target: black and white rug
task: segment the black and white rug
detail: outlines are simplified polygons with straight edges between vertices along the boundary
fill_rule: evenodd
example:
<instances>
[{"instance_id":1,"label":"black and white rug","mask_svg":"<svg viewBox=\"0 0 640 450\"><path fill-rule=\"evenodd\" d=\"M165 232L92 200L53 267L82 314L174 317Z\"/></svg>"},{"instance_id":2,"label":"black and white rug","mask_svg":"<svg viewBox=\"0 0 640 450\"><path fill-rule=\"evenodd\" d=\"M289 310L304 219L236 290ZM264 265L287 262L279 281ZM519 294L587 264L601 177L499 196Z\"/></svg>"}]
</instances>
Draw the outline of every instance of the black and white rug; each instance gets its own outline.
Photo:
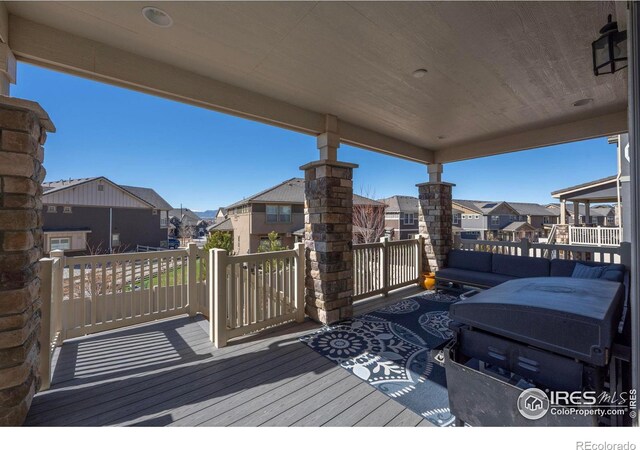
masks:
<instances>
[{"instance_id":1,"label":"black and white rug","mask_svg":"<svg viewBox=\"0 0 640 450\"><path fill-rule=\"evenodd\" d=\"M314 350L345 368L377 389L438 426L451 426L455 419L450 413L446 386L445 371L430 358L429 350L454 336L448 327L450 320L448 314L449 305L456 301L457 297L428 291L424 294L400 301L372 312L325 327L314 333L299 338Z\"/></svg>"}]
</instances>

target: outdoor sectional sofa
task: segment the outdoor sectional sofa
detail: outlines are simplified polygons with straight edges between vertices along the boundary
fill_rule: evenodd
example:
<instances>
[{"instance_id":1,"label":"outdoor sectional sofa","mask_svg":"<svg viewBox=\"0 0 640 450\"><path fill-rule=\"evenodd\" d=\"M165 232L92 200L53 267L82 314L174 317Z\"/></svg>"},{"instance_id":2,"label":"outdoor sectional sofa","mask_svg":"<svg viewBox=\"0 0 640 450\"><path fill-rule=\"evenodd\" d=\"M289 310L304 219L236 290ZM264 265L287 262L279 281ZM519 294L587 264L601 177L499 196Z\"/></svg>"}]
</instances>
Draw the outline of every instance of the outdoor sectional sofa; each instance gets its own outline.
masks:
<instances>
[{"instance_id":1,"label":"outdoor sectional sofa","mask_svg":"<svg viewBox=\"0 0 640 450\"><path fill-rule=\"evenodd\" d=\"M443 289L453 289L457 286L470 286L484 289L493 287L510 280L521 278L538 277L572 277L577 263L589 266L606 266L599 278L605 280L621 282L625 282L625 266L621 264L612 264L587 261L564 260L558 259L549 260L545 258L493 254L489 252L482 252L458 250L451 250L448 255L447 267L436 272L436 287Z\"/></svg>"}]
</instances>

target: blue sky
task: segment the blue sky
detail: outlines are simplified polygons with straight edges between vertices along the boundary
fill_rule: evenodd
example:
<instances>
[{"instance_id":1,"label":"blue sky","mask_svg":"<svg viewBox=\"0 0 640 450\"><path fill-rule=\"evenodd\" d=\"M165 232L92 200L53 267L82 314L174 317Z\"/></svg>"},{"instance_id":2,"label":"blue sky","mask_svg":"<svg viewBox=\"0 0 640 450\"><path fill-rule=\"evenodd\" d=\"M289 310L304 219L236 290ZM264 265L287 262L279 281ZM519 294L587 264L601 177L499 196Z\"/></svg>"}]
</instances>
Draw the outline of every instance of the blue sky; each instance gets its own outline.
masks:
<instances>
[{"instance_id":1,"label":"blue sky","mask_svg":"<svg viewBox=\"0 0 640 450\"><path fill-rule=\"evenodd\" d=\"M58 131L49 135L45 148L45 165L48 181L104 175L116 183L152 187L175 207L184 206L198 211L226 205L292 177L303 176L299 166L318 158L315 138L262 124L21 63L18 67L18 84L12 87L12 96L38 101L53 119ZM445 165L443 180L455 183L454 198L486 200L505 200L547 203L553 200L549 193L560 188L616 174L616 146L606 144L606 137L592 140L449 164ZM427 181L426 166L343 145L339 151L339 159L361 165L354 173L354 192L374 193L377 198L395 195L417 195L416 183Z\"/></svg>"}]
</instances>

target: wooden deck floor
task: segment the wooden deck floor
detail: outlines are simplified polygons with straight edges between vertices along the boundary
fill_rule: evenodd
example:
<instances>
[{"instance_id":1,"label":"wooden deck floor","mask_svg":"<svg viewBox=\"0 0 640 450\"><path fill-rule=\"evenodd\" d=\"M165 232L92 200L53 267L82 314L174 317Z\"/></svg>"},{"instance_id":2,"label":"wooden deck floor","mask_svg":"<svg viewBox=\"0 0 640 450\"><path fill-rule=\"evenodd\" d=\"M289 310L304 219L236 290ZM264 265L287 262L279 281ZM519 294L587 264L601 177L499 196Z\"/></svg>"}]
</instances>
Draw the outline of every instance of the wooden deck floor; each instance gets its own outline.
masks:
<instances>
[{"instance_id":1,"label":"wooden deck floor","mask_svg":"<svg viewBox=\"0 0 640 450\"><path fill-rule=\"evenodd\" d=\"M336 365L298 341L298 337L319 326L311 322L283 326L272 331L233 342L223 349L215 349L209 341L204 319L183 317L171 319L67 341L57 352L52 387L49 391L37 394L34 399L26 424L32 426L102 426L106 425L177 426L430 426L430 423ZM363 312L379 305L379 300L357 305L356 311ZM394 297L401 298L407 294L402 292Z\"/></svg>"}]
</instances>

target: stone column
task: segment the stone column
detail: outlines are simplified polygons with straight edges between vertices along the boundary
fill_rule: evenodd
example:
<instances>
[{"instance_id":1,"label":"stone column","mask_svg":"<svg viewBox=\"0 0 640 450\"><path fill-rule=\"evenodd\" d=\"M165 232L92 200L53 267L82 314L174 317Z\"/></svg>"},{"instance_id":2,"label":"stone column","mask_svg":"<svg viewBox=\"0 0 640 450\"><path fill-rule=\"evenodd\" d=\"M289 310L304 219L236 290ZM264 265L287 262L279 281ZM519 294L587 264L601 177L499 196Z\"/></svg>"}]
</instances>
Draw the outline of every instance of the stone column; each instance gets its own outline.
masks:
<instances>
[{"instance_id":1,"label":"stone column","mask_svg":"<svg viewBox=\"0 0 640 450\"><path fill-rule=\"evenodd\" d=\"M43 147L46 137L46 131L56 131L47 115L37 103L6 97L0 97L0 302L0 425L21 425L25 418L33 397L39 386L39 354L40 304L51 299L40 299L40 259L43 253L41 183L46 175L43 166Z\"/></svg>"},{"instance_id":2,"label":"stone column","mask_svg":"<svg viewBox=\"0 0 640 450\"><path fill-rule=\"evenodd\" d=\"M447 256L453 245L452 212L452 188L454 184L441 182L442 164L433 164L428 166L429 182L417 185L419 193L419 233L423 238L424 245L423 258L423 271L434 272L445 266Z\"/></svg>"},{"instance_id":3,"label":"stone column","mask_svg":"<svg viewBox=\"0 0 640 450\"><path fill-rule=\"evenodd\" d=\"M353 170L358 165L325 159L310 163L301 167L305 174L305 230L306 278L305 301L307 315L319 322L329 324L352 316L353 277L352 236Z\"/></svg>"}]
</instances>

